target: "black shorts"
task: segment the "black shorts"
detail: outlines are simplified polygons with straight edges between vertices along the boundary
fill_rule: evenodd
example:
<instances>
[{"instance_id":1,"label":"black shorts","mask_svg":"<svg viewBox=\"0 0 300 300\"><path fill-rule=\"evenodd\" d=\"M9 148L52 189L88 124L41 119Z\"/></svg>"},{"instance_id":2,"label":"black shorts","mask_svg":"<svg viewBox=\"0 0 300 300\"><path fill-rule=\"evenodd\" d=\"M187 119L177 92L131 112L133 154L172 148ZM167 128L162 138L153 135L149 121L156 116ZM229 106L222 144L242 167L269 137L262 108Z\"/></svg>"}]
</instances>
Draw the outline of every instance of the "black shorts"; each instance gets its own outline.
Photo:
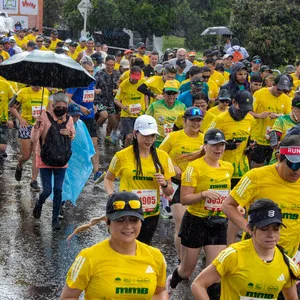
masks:
<instances>
[{"instance_id":1,"label":"black shorts","mask_svg":"<svg viewBox=\"0 0 300 300\"><path fill-rule=\"evenodd\" d=\"M137 238L138 241L148 244L149 246L151 242L154 234L157 227L158 222L159 218L159 214L155 216L145 218L142 224L141 230Z\"/></svg>"},{"instance_id":2,"label":"black shorts","mask_svg":"<svg viewBox=\"0 0 300 300\"><path fill-rule=\"evenodd\" d=\"M120 122L121 124L121 135L125 136L132 133L134 128L134 124L136 120L136 118L128 117L122 117Z\"/></svg>"},{"instance_id":3,"label":"black shorts","mask_svg":"<svg viewBox=\"0 0 300 300\"><path fill-rule=\"evenodd\" d=\"M179 204L180 202L180 198L181 184L181 180L175 179L177 178L172 178L171 181L176 184L178 185L178 187L174 194L171 203L170 201L170 206L174 204Z\"/></svg>"},{"instance_id":4,"label":"black shorts","mask_svg":"<svg viewBox=\"0 0 300 300\"><path fill-rule=\"evenodd\" d=\"M209 245L227 245L227 219L222 217L215 216L202 218L193 215L186 211L183 217L181 224L180 230L178 236L181 237L181 244L186 247L191 248L198 248Z\"/></svg>"},{"instance_id":5,"label":"black shorts","mask_svg":"<svg viewBox=\"0 0 300 300\"><path fill-rule=\"evenodd\" d=\"M265 162L268 164L272 156L273 151L271 147L269 146L262 145L256 144L254 147L252 155L252 161L254 161L256 163L261 164Z\"/></svg>"},{"instance_id":6,"label":"black shorts","mask_svg":"<svg viewBox=\"0 0 300 300\"><path fill-rule=\"evenodd\" d=\"M97 127L96 120L93 118L88 118L86 119L82 119L82 120L85 124L92 139L93 138L97 137Z\"/></svg>"},{"instance_id":7,"label":"black shorts","mask_svg":"<svg viewBox=\"0 0 300 300\"><path fill-rule=\"evenodd\" d=\"M6 124L0 124L0 144L6 145L8 142L8 128Z\"/></svg>"}]
</instances>

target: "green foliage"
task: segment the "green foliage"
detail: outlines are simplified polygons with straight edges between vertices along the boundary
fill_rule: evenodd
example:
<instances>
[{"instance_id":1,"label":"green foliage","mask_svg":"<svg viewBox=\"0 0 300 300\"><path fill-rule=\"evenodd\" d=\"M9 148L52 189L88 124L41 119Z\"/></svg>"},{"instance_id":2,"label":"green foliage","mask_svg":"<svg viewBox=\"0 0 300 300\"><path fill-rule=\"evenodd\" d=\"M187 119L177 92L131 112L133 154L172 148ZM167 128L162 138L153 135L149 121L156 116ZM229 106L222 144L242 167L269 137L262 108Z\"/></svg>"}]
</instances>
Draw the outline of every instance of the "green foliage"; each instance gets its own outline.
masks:
<instances>
[{"instance_id":1,"label":"green foliage","mask_svg":"<svg viewBox=\"0 0 300 300\"><path fill-rule=\"evenodd\" d=\"M74 30L81 30L83 27L83 19L78 9L77 8L78 3L79 5L80 0L66 0L62 8L62 14L64 21L68 26Z\"/></svg>"},{"instance_id":2,"label":"green foliage","mask_svg":"<svg viewBox=\"0 0 300 300\"><path fill-rule=\"evenodd\" d=\"M241 2L233 1L232 4L233 11L232 12L231 27L240 41L242 46L246 48L251 56L256 55L260 55L264 61L273 67L279 67L280 65L293 64L296 57L297 48L299 48L299 39L296 33L300 31L300 7L292 1L276 1L266 0L262 1L252 0Z\"/></svg>"}]
</instances>

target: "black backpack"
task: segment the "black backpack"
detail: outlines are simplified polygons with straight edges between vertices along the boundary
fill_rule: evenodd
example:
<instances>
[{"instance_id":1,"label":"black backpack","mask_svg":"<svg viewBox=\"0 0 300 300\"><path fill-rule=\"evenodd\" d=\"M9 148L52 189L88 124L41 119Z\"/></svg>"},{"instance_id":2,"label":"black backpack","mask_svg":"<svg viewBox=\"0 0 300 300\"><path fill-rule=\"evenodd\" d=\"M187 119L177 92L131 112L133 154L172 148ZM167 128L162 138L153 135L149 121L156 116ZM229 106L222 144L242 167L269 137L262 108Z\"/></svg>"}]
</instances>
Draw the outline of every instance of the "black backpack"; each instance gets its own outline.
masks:
<instances>
[{"instance_id":1,"label":"black backpack","mask_svg":"<svg viewBox=\"0 0 300 300\"><path fill-rule=\"evenodd\" d=\"M40 140L41 152L40 154L42 162L49 166L62 167L66 165L70 158L72 154L71 147L71 137L60 134L60 130L65 128L70 116L67 116L66 121L60 124L57 123L48 112L46 112L49 120L50 120L51 124L46 136L45 142L42 146L42 140L41 136L39 140Z\"/></svg>"}]
</instances>

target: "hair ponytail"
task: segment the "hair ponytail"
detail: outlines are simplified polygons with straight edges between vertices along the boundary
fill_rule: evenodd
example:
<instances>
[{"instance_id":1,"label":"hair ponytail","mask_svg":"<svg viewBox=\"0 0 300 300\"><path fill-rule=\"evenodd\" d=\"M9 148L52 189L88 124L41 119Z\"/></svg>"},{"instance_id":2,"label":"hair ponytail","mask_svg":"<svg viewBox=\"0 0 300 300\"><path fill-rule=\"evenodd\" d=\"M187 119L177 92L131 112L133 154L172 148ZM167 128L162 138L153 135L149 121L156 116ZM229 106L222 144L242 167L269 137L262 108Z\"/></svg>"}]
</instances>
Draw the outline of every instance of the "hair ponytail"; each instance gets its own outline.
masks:
<instances>
[{"instance_id":1,"label":"hair ponytail","mask_svg":"<svg viewBox=\"0 0 300 300\"><path fill-rule=\"evenodd\" d=\"M204 156L206 153L206 152L203 145L200 148L200 150L190 153L183 154L179 156L179 160L189 161L193 161Z\"/></svg>"}]
</instances>

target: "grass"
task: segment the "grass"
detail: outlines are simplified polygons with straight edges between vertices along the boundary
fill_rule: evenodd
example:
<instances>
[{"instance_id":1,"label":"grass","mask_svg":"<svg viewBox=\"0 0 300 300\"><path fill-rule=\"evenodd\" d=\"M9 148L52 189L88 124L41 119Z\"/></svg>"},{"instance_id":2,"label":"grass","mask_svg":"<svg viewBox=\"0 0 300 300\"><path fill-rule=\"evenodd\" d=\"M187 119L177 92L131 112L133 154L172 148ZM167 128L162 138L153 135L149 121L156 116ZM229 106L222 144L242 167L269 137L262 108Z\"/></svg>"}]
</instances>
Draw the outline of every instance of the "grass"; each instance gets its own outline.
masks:
<instances>
[{"instance_id":1,"label":"grass","mask_svg":"<svg viewBox=\"0 0 300 300\"><path fill-rule=\"evenodd\" d=\"M180 48L185 48L184 44L185 38L183 38L175 36L171 35L173 36L164 36L163 39L163 51L164 53L167 48L171 48L171 49L175 47ZM197 58L199 58L203 57L203 53L201 52L196 52ZM190 49L187 49L187 51L190 51Z\"/></svg>"}]
</instances>

